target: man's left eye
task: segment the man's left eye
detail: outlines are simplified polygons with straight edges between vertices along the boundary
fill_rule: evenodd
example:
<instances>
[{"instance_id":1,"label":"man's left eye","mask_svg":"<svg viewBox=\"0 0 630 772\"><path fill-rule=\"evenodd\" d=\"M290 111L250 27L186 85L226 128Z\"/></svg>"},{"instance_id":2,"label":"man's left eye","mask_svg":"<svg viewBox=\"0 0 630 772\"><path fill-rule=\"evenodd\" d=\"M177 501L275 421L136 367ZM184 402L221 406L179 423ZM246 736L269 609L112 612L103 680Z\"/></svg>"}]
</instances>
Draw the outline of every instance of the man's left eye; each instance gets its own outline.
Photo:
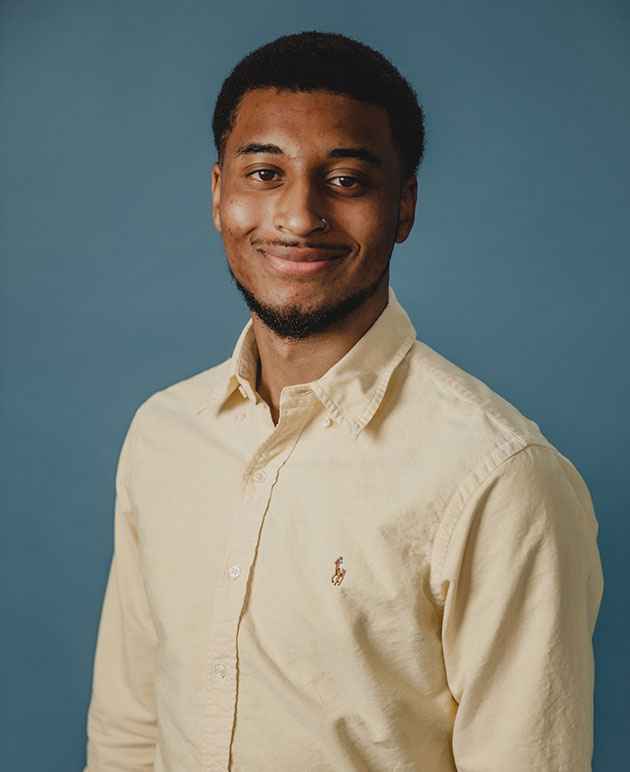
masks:
<instances>
[{"instance_id":1,"label":"man's left eye","mask_svg":"<svg viewBox=\"0 0 630 772\"><path fill-rule=\"evenodd\" d=\"M349 180L354 181L355 185L359 183L359 181L355 178L351 176L347 175L340 175L332 178L330 179ZM344 188L351 187L343 184L339 186Z\"/></svg>"}]
</instances>

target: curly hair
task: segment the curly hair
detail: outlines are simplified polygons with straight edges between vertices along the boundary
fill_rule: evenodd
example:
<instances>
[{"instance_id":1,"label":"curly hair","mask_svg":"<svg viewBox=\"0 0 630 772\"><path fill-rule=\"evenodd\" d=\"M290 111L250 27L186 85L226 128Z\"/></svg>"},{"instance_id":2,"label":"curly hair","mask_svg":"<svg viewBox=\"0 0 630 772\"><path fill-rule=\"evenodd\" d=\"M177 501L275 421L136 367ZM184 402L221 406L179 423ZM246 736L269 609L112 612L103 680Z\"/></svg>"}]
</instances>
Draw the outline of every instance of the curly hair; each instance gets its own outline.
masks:
<instances>
[{"instance_id":1,"label":"curly hair","mask_svg":"<svg viewBox=\"0 0 630 772\"><path fill-rule=\"evenodd\" d=\"M386 57L367 45L341 34L315 31L304 31L280 37L252 51L239 62L224 81L217 98L212 120L212 128L219 164L223 163L226 142L235 123L238 108L245 94L252 89L270 87L297 92L320 90L349 96L366 103L383 107L387 113L393 140L400 159L403 180L417 173L425 150L425 126L424 113L414 89Z\"/></svg>"}]
</instances>

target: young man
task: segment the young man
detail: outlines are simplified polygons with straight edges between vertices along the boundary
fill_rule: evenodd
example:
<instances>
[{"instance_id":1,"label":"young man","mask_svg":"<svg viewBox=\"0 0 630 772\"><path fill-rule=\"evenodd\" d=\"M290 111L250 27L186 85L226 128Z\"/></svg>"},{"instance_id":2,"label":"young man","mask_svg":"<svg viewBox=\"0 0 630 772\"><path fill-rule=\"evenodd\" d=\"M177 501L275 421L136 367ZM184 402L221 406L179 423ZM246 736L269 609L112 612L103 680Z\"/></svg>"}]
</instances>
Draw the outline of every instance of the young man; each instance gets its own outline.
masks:
<instances>
[{"instance_id":1,"label":"young man","mask_svg":"<svg viewBox=\"0 0 630 772\"><path fill-rule=\"evenodd\" d=\"M394 244L406 240L414 221L417 170L424 151L423 113L409 84L381 54L342 35L307 32L278 39L247 56L227 78L216 103L213 126L219 159L212 172L213 220L224 241L229 269L251 312L230 359L154 394L138 408L123 444L117 474L114 554L102 612L88 722L88 772L225 772L365 771L584 772L591 768L593 737L593 632L603 591L595 515L588 489L573 465L543 436L538 426L480 381L422 343L389 283L389 263Z\"/></svg>"}]
</instances>

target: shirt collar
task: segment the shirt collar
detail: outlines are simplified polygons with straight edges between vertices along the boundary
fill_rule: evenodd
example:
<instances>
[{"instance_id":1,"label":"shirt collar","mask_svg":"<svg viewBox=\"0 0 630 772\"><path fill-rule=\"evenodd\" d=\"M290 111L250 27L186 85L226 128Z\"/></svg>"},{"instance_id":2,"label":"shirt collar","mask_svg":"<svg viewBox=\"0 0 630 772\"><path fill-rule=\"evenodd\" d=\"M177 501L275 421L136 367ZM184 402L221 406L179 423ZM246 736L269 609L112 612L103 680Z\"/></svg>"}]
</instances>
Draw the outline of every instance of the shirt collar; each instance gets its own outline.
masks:
<instances>
[{"instance_id":1,"label":"shirt collar","mask_svg":"<svg viewBox=\"0 0 630 772\"><path fill-rule=\"evenodd\" d=\"M326 409L332 419L347 426L355 439L373 416L381 403L393 371L406 355L416 339L416 330L397 298L393 288L388 286L388 304L373 324L346 354L318 379L309 383L285 388L302 390L309 387ZM251 317L239 335L227 367L211 390L208 405L217 413L234 391L238 388L244 398L256 403L257 399L255 391L258 361L258 352Z\"/></svg>"}]
</instances>

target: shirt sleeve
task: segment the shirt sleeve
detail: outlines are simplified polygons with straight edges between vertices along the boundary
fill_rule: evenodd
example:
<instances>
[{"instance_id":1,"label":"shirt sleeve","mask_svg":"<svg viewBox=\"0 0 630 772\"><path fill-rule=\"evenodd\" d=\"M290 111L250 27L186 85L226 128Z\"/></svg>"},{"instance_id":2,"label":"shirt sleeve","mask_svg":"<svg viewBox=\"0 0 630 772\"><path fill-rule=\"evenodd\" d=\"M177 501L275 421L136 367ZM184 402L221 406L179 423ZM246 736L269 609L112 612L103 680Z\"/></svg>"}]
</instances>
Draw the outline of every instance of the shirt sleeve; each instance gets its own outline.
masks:
<instances>
[{"instance_id":1,"label":"shirt sleeve","mask_svg":"<svg viewBox=\"0 0 630 772\"><path fill-rule=\"evenodd\" d=\"M603 592L603 576L597 544L598 525L587 486L573 465L552 446L530 445L513 454L475 487L453 524L441 576L446 592L442 623L443 656L449 687L457 704L451 747L458 772L588 772L592 769L594 674L592 637Z\"/></svg>"},{"instance_id":2,"label":"shirt sleeve","mask_svg":"<svg viewBox=\"0 0 630 772\"><path fill-rule=\"evenodd\" d=\"M130 455L133 421L123 443L117 467L114 524L114 549L101 614L96 647L91 699L87 715L87 765L83 772L147 772L153 769L157 730L154 690L157 638L146 596L140 561L135 516L128 491Z\"/></svg>"}]
</instances>

